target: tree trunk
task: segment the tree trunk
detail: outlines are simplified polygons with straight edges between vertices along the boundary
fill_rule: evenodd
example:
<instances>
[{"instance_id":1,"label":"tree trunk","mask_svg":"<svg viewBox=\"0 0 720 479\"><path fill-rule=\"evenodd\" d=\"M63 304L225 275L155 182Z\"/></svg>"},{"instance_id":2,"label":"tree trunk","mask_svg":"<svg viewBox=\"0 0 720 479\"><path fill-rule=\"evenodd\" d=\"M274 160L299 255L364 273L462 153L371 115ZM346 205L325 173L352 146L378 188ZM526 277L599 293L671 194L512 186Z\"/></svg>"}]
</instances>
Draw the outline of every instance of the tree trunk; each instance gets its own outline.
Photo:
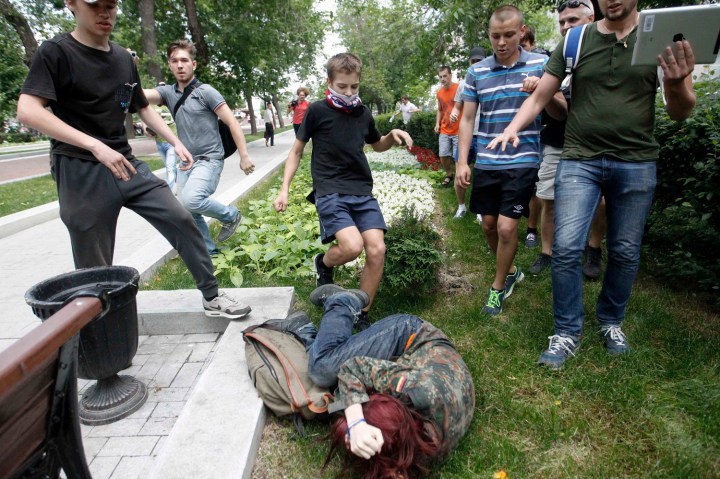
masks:
<instances>
[{"instance_id":1,"label":"tree trunk","mask_svg":"<svg viewBox=\"0 0 720 479\"><path fill-rule=\"evenodd\" d=\"M248 105L248 114L251 127L251 135L257 135L258 133L254 110L252 102L252 95L249 90L245 90L244 92L247 105Z\"/></svg>"},{"instance_id":2,"label":"tree trunk","mask_svg":"<svg viewBox=\"0 0 720 479\"><path fill-rule=\"evenodd\" d=\"M284 117L283 113L281 111L276 93L272 93L271 101L277 114L278 119L280 128L282 128L285 126Z\"/></svg>"},{"instance_id":3,"label":"tree trunk","mask_svg":"<svg viewBox=\"0 0 720 479\"><path fill-rule=\"evenodd\" d=\"M155 80L156 84L164 80L160 66L155 35L154 0L138 0L138 8L140 16L142 45L146 63L147 71Z\"/></svg>"},{"instance_id":4,"label":"tree trunk","mask_svg":"<svg viewBox=\"0 0 720 479\"><path fill-rule=\"evenodd\" d=\"M34 54L38 47L38 44L30 27L27 20L12 4L9 0L0 0L0 11L5 19L15 30L20 38L25 51L23 62L30 67Z\"/></svg>"},{"instance_id":5,"label":"tree trunk","mask_svg":"<svg viewBox=\"0 0 720 479\"><path fill-rule=\"evenodd\" d=\"M191 32L191 36L197 51L197 56L196 60L204 67L209 63L209 50L206 42L205 41L204 33L197 14L196 4L195 0L183 0L185 5L188 19L189 28Z\"/></svg>"}]
</instances>

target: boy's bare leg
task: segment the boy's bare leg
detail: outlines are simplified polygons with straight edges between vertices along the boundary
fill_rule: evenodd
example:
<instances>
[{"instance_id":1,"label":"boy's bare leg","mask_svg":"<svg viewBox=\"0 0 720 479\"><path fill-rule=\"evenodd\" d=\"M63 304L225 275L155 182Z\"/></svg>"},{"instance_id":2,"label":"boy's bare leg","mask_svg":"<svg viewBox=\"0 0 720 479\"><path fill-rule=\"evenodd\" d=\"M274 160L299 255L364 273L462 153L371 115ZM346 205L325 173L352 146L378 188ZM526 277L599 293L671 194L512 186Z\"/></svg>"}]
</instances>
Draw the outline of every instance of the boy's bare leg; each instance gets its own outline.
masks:
<instances>
[{"instance_id":1,"label":"boy's bare leg","mask_svg":"<svg viewBox=\"0 0 720 479\"><path fill-rule=\"evenodd\" d=\"M324 264L329 267L333 267L342 265L355 259L362 253L364 243L363 238L356 226L349 226L338 231L335 235L337 243L330 248L325 254L323 260Z\"/></svg>"},{"instance_id":2,"label":"boy's bare leg","mask_svg":"<svg viewBox=\"0 0 720 479\"><path fill-rule=\"evenodd\" d=\"M531 229L537 229L538 223L540 216L542 207L542 203L540 199L534 194L533 194L530 201L529 206L530 211L527 226Z\"/></svg>"},{"instance_id":3,"label":"boy's bare leg","mask_svg":"<svg viewBox=\"0 0 720 479\"><path fill-rule=\"evenodd\" d=\"M498 218L497 216L483 215L483 219L482 228L486 238L488 244L491 250L495 254L497 254L498 244L498 235L497 226Z\"/></svg>"},{"instance_id":4,"label":"boy's bare leg","mask_svg":"<svg viewBox=\"0 0 720 479\"><path fill-rule=\"evenodd\" d=\"M496 259L496 274L492 287L497 290L504 290L505 286L506 278L513 265L518 244L517 233L519 220L499 215L497 222L497 235L498 239Z\"/></svg>"},{"instance_id":5,"label":"boy's bare leg","mask_svg":"<svg viewBox=\"0 0 720 479\"><path fill-rule=\"evenodd\" d=\"M606 210L605 198L603 196L596 210L592 225L588 243L591 248L600 248L602 240L605 235L607 227Z\"/></svg>"},{"instance_id":6,"label":"boy's bare leg","mask_svg":"<svg viewBox=\"0 0 720 479\"><path fill-rule=\"evenodd\" d=\"M549 256L552 256L552 245L554 237L554 200L544 200L543 198L542 203L541 232L542 241L541 246L541 252Z\"/></svg>"},{"instance_id":7,"label":"boy's bare leg","mask_svg":"<svg viewBox=\"0 0 720 479\"><path fill-rule=\"evenodd\" d=\"M386 248L384 240L384 231L380 229L371 229L362 233L366 255L366 263L364 267L360 281L360 288L368 294L370 300L368 306L363 310L368 311L372 305L374 298L376 294L383 274Z\"/></svg>"}]
</instances>

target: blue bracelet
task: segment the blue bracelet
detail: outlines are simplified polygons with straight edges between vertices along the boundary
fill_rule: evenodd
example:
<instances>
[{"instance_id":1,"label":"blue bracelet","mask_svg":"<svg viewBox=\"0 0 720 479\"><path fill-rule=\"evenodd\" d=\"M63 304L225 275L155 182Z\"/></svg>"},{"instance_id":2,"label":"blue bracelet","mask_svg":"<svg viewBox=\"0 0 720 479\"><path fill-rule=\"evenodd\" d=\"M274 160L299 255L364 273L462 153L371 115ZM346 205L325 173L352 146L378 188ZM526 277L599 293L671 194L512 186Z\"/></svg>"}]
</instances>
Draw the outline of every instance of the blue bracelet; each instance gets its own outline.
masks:
<instances>
[{"instance_id":1,"label":"blue bracelet","mask_svg":"<svg viewBox=\"0 0 720 479\"><path fill-rule=\"evenodd\" d=\"M350 430L354 427L360 423L367 423L365 419L363 418L361 418L356 421L349 426L347 428L346 434L346 438L349 443L350 440Z\"/></svg>"}]
</instances>

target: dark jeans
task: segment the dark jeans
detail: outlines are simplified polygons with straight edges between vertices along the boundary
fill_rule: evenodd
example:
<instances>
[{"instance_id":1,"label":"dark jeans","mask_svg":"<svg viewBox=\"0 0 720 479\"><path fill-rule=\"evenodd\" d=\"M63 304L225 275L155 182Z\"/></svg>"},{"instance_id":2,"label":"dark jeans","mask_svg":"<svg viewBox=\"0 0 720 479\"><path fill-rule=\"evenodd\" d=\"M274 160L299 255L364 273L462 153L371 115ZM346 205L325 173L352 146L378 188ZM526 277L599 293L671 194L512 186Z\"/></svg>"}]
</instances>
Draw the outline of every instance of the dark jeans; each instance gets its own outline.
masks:
<instances>
[{"instance_id":1,"label":"dark jeans","mask_svg":"<svg viewBox=\"0 0 720 479\"><path fill-rule=\"evenodd\" d=\"M128 182L116 179L108 168L98 162L68 157L64 155L54 155L52 159L52 173L57 185L60 208L60 216L70 235L76 268L112 265L117 222L122 206L130 209L151 223L173 246L186 264L203 296L210 297L217 295L218 283L213 274L213 265L204 245L202 237L191 215L175 198L166 182L155 176L144 162L137 160L131 161L137 172Z\"/></svg>"},{"instance_id":2,"label":"dark jeans","mask_svg":"<svg viewBox=\"0 0 720 479\"><path fill-rule=\"evenodd\" d=\"M317 336L309 350L309 375L314 383L322 387L331 387L336 384L339 370L347 360L356 357L367 357L390 360L403 354L407 343L411 335L419 330L423 322L418 316L404 314L396 314L385 318L373 324L369 328L354 335L352 333L354 320L359 315L362 305L358 299L350 293L343 292L329 296L324 305L325 310Z\"/></svg>"},{"instance_id":3,"label":"dark jeans","mask_svg":"<svg viewBox=\"0 0 720 479\"><path fill-rule=\"evenodd\" d=\"M272 123L265 122L265 129L264 136L265 140L269 140L271 146L274 146L274 127Z\"/></svg>"}]
</instances>

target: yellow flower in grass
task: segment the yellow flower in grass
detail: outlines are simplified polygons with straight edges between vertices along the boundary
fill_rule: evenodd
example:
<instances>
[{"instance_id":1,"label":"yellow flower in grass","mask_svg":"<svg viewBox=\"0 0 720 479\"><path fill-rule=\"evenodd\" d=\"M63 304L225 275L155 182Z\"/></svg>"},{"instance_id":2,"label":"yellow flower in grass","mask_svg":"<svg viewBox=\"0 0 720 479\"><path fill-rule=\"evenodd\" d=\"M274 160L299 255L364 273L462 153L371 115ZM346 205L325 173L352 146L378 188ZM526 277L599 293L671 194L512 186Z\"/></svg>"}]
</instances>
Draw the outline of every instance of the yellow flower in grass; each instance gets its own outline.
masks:
<instances>
[{"instance_id":1,"label":"yellow flower in grass","mask_svg":"<svg viewBox=\"0 0 720 479\"><path fill-rule=\"evenodd\" d=\"M499 470L493 474L493 479L507 479L507 473L503 470Z\"/></svg>"}]
</instances>

